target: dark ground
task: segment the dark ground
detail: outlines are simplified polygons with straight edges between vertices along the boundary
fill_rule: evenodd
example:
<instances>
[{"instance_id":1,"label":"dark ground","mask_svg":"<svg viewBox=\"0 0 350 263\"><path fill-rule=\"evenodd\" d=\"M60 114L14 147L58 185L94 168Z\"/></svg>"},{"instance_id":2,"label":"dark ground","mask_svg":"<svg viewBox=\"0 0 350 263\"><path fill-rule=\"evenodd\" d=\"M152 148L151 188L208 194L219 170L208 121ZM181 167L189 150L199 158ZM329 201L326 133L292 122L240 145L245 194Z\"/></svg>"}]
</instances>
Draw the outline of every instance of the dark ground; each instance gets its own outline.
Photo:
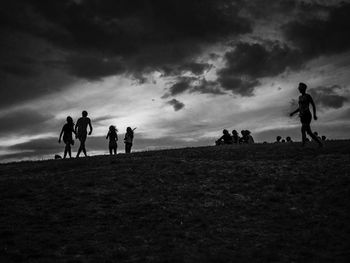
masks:
<instances>
[{"instance_id":1,"label":"dark ground","mask_svg":"<svg viewBox=\"0 0 350 263\"><path fill-rule=\"evenodd\" d=\"M350 262L350 141L329 141L322 150L311 144L303 151L299 144L228 146L193 148L137 153L129 156L121 155L115 158L100 156L81 159L14 163L0 165L0 262L225 262Z\"/></svg>"}]
</instances>

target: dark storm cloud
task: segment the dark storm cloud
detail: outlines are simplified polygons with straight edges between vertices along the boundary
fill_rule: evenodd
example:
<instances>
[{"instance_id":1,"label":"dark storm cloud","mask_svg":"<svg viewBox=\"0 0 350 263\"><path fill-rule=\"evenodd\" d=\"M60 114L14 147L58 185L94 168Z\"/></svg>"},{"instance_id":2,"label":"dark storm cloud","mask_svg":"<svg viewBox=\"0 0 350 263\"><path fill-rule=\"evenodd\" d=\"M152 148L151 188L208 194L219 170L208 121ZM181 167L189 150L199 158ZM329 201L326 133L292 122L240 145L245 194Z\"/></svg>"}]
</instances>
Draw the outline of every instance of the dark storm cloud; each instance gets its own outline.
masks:
<instances>
[{"instance_id":1,"label":"dark storm cloud","mask_svg":"<svg viewBox=\"0 0 350 263\"><path fill-rule=\"evenodd\" d=\"M222 87L226 90L230 91L235 94L238 94L242 96L252 96L254 89L261 83L257 80L254 80L246 79L229 75L230 74L220 74L218 81Z\"/></svg>"},{"instance_id":2,"label":"dark storm cloud","mask_svg":"<svg viewBox=\"0 0 350 263\"><path fill-rule=\"evenodd\" d=\"M54 45L63 48L66 52L76 54L76 52L83 54L77 61L76 57L71 58L69 54L66 62L68 71L77 76L91 79L120 73L124 67L118 64L105 64L102 55L113 61L122 58L128 71L142 71L160 69L179 64L180 70L188 70L196 74L203 72L207 66L203 64L191 62L192 58L201 53L201 45L215 42L229 36L243 34L251 31L250 21L238 15L240 8L238 3L227 0L213 1L208 0L198 1L189 1L185 0L171 1L156 0L152 1L129 1L123 0L115 1L109 0L105 1L87 0L78 4L73 1L18 1L4 5L10 15L4 13L3 20L7 26L15 30L21 30L48 40ZM88 69L89 65L96 70L96 61L102 68L98 74ZM18 9L24 9L23 17L15 14Z\"/></svg>"},{"instance_id":3,"label":"dark storm cloud","mask_svg":"<svg viewBox=\"0 0 350 263\"><path fill-rule=\"evenodd\" d=\"M209 81L204 78L196 77L180 77L175 81L178 81L169 88L167 93L162 96L162 98L167 98L171 96L175 96L186 92L192 93L209 94L218 95L222 95L226 94L221 87L218 81Z\"/></svg>"},{"instance_id":4,"label":"dark storm cloud","mask_svg":"<svg viewBox=\"0 0 350 263\"><path fill-rule=\"evenodd\" d=\"M228 75L233 74L252 77L250 78L258 78L278 75L286 70L287 67L294 69L299 68L302 62L299 52L288 47L288 46L277 43L272 43L271 46L265 46L261 44L253 43L255 44L243 43L241 42L236 45L234 50L225 54L225 59L227 64L226 68L219 71L219 75Z\"/></svg>"},{"instance_id":5,"label":"dark storm cloud","mask_svg":"<svg viewBox=\"0 0 350 263\"><path fill-rule=\"evenodd\" d=\"M179 78L178 82L177 82L169 88L169 94L164 96L175 96L184 92L187 91L192 88L192 82L196 80L195 78L187 77L182 77L180 78Z\"/></svg>"},{"instance_id":6,"label":"dark storm cloud","mask_svg":"<svg viewBox=\"0 0 350 263\"><path fill-rule=\"evenodd\" d=\"M226 64L224 68L218 71L218 81L224 89L229 90L236 94L239 94L243 96L251 96L254 90L260 83L258 79L264 77L270 77L278 75L282 73L287 69L297 69L301 67L303 61L298 50L292 49L286 45L279 43L270 43L268 42L264 44L252 43L254 44L240 42L235 46L234 50L227 52L225 55Z\"/></svg>"},{"instance_id":7,"label":"dark storm cloud","mask_svg":"<svg viewBox=\"0 0 350 263\"><path fill-rule=\"evenodd\" d=\"M327 55L340 53L350 49L350 3L344 3L331 7L327 7L328 15L326 18L322 17L316 17L312 16L312 10L310 10L309 15L305 14L305 16L285 24L282 29L286 38L298 48L300 49L304 57L308 59L323 55Z\"/></svg>"},{"instance_id":8,"label":"dark storm cloud","mask_svg":"<svg viewBox=\"0 0 350 263\"><path fill-rule=\"evenodd\" d=\"M185 104L175 99L173 99L169 101L166 103L172 106L173 106L174 110L177 111L178 111L184 108L185 106Z\"/></svg>"},{"instance_id":9,"label":"dark storm cloud","mask_svg":"<svg viewBox=\"0 0 350 263\"><path fill-rule=\"evenodd\" d=\"M75 55L69 57L65 62L68 66L69 73L75 76L92 80L98 80L103 77L119 74L125 71L125 69L120 61L112 60L105 58L100 58L93 56L87 56Z\"/></svg>"},{"instance_id":10,"label":"dark storm cloud","mask_svg":"<svg viewBox=\"0 0 350 263\"><path fill-rule=\"evenodd\" d=\"M272 1L267 4L262 1L246 1L244 9L254 17L261 18L265 16L284 15L291 21L283 25L281 28L284 35L291 45L276 42L262 41L262 43L247 43L241 42L235 45L234 49L225 54L226 66L218 72L218 82L226 89L231 89L234 93L239 94L244 96L251 95L255 88L259 83L259 78L276 76L288 70L299 70L310 60L321 55L327 55L340 53L350 49L350 3L345 3L323 4L316 1L307 1L303 2L293 1ZM293 20L292 14L296 15Z\"/></svg>"},{"instance_id":11,"label":"dark storm cloud","mask_svg":"<svg viewBox=\"0 0 350 263\"><path fill-rule=\"evenodd\" d=\"M16 111L5 114L0 115L0 124L1 122L0 131L0 135L8 134L12 134L13 132L20 133L27 133L27 132L31 134L35 129L41 129L37 127L42 125L49 120L53 118L50 114L38 113L38 112L26 109L27 110Z\"/></svg>"},{"instance_id":12,"label":"dark storm cloud","mask_svg":"<svg viewBox=\"0 0 350 263\"><path fill-rule=\"evenodd\" d=\"M315 103L324 108L329 108L338 109L343 107L345 103L349 101L347 97L340 94L338 93L343 91L345 89L337 85L333 85L335 86L325 87L319 87L312 89L309 90L309 92L313 97Z\"/></svg>"},{"instance_id":13,"label":"dark storm cloud","mask_svg":"<svg viewBox=\"0 0 350 263\"><path fill-rule=\"evenodd\" d=\"M208 94L219 95L223 95L227 94L222 89L218 81L209 81L205 79L198 80L199 84L193 86L190 92L195 93Z\"/></svg>"}]
</instances>

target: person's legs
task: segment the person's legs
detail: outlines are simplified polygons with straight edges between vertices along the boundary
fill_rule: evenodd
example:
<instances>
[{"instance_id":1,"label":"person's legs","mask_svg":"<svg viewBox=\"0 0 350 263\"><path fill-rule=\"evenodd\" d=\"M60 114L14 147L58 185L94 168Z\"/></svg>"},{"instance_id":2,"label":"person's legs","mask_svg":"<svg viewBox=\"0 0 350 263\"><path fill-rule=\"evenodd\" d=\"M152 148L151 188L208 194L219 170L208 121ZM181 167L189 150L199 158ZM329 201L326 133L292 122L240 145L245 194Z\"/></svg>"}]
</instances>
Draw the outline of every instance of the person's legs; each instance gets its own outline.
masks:
<instances>
[{"instance_id":1,"label":"person's legs","mask_svg":"<svg viewBox=\"0 0 350 263\"><path fill-rule=\"evenodd\" d=\"M65 159L67 155L68 151L68 144L66 144L65 147L64 154L63 158Z\"/></svg>"},{"instance_id":2,"label":"person's legs","mask_svg":"<svg viewBox=\"0 0 350 263\"><path fill-rule=\"evenodd\" d=\"M306 131L312 139L318 143L320 147L321 145L322 147L322 143L319 139L312 131L310 126L309 124L307 128L306 126Z\"/></svg>"},{"instance_id":3,"label":"person's legs","mask_svg":"<svg viewBox=\"0 0 350 263\"><path fill-rule=\"evenodd\" d=\"M125 151L126 153L130 153L131 152L131 148L132 144L130 143L125 143Z\"/></svg>"},{"instance_id":4,"label":"person's legs","mask_svg":"<svg viewBox=\"0 0 350 263\"><path fill-rule=\"evenodd\" d=\"M68 154L70 159L72 157L71 154L71 147L69 143Z\"/></svg>"},{"instance_id":5,"label":"person's legs","mask_svg":"<svg viewBox=\"0 0 350 263\"><path fill-rule=\"evenodd\" d=\"M85 156L86 158L87 156L87 152L85 146L85 142L86 138L83 142L82 140L82 150Z\"/></svg>"},{"instance_id":6,"label":"person's legs","mask_svg":"<svg viewBox=\"0 0 350 263\"><path fill-rule=\"evenodd\" d=\"M114 150L114 155L118 154L117 153L117 147L114 147L113 152Z\"/></svg>"},{"instance_id":7,"label":"person's legs","mask_svg":"<svg viewBox=\"0 0 350 263\"><path fill-rule=\"evenodd\" d=\"M304 146L306 142L306 126L305 128L306 124L302 123L301 131L302 135L302 145Z\"/></svg>"},{"instance_id":8,"label":"person's legs","mask_svg":"<svg viewBox=\"0 0 350 263\"><path fill-rule=\"evenodd\" d=\"M80 154L83 149L84 145L83 147L84 142L79 138L80 144L76 157L78 158Z\"/></svg>"},{"instance_id":9,"label":"person's legs","mask_svg":"<svg viewBox=\"0 0 350 263\"><path fill-rule=\"evenodd\" d=\"M112 154L112 150L113 150L111 146L109 146L109 152L111 156Z\"/></svg>"}]
</instances>

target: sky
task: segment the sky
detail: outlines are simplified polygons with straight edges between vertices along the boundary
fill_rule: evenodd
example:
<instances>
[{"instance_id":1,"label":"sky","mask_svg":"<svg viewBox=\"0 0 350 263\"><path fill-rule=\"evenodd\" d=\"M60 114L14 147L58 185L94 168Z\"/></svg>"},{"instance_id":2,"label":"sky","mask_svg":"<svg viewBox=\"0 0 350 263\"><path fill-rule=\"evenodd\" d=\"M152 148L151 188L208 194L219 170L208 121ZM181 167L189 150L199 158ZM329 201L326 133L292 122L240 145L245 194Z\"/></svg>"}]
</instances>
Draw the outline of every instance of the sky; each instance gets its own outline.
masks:
<instances>
[{"instance_id":1,"label":"sky","mask_svg":"<svg viewBox=\"0 0 350 263\"><path fill-rule=\"evenodd\" d=\"M289 117L289 113L296 109L299 94L297 88L299 82L305 82L317 106L318 120L311 123L314 130L330 139L348 139L350 132L350 1L301 0L168 0L9 0L1 2L0 17L1 44L0 49L0 162L51 158L56 154L62 154L64 145L58 143L58 137L68 115L76 122L84 109L88 111L94 129L86 144L90 155L108 153L107 135L109 125L115 125L119 131L118 152L123 152L123 137L127 126L136 127L133 149L138 151L168 148L213 145L224 129L241 131L248 128L257 142L273 142L277 135L290 136L297 142L301 136L298 116Z\"/></svg>"}]
</instances>

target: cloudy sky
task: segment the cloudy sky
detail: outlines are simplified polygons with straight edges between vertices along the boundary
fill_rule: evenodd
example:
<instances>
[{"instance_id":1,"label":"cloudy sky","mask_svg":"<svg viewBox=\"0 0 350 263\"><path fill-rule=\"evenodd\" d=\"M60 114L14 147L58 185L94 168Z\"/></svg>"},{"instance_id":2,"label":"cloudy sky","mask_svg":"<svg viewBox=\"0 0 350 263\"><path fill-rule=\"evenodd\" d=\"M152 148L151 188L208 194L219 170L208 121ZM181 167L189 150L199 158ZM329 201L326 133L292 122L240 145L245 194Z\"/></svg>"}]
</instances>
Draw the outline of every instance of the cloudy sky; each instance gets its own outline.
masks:
<instances>
[{"instance_id":1,"label":"cloudy sky","mask_svg":"<svg viewBox=\"0 0 350 263\"><path fill-rule=\"evenodd\" d=\"M324 0L172 0L15 0L2 2L0 12L1 55L0 64L0 160L18 160L28 158L44 158L63 151L64 146L57 143L58 136L68 114L76 121L82 110L88 110L95 131L86 144L91 154L107 153L107 144L105 137L109 125L117 125L121 139L127 126L137 127L134 149L141 150L187 146L212 145L215 138L221 134L222 129L251 130L256 141L273 141L276 135L291 136L296 140L300 140L298 116L291 118L287 114L293 110L298 96L297 86L300 81L307 83L317 105L319 120L312 123L312 128L332 139L349 138L350 124L350 1ZM121 152L123 145L121 140L118 147Z\"/></svg>"}]
</instances>

